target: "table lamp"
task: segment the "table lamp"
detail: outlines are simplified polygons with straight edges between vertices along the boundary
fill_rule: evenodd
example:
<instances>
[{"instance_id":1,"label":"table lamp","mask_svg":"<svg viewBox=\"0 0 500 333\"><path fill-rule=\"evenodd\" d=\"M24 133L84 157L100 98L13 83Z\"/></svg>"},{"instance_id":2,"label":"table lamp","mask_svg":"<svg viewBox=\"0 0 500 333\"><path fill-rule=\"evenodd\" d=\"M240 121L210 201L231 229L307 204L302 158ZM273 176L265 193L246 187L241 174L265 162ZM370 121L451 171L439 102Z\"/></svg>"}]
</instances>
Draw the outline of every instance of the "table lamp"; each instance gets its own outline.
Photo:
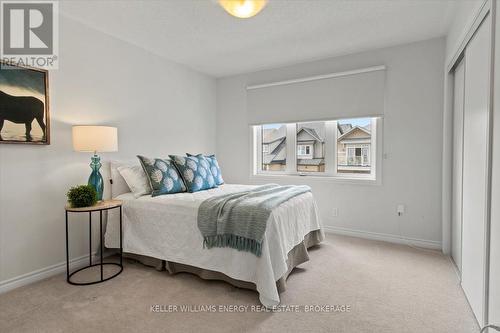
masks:
<instances>
[{"instance_id":1,"label":"table lamp","mask_svg":"<svg viewBox=\"0 0 500 333\"><path fill-rule=\"evenodd\" d=\"M104 185L102 176L99 170L101 166L100 159L96 152L113 152L118 150L117 127L101 126L73 126L72 129L73 147L75 151L82 152L93 152L94 154L91 158L91 162L90 166L92 170L91 174L88 180L88 184L93 186L97 192L97 199L102 200Z\"/></svg>"}]
</instances>

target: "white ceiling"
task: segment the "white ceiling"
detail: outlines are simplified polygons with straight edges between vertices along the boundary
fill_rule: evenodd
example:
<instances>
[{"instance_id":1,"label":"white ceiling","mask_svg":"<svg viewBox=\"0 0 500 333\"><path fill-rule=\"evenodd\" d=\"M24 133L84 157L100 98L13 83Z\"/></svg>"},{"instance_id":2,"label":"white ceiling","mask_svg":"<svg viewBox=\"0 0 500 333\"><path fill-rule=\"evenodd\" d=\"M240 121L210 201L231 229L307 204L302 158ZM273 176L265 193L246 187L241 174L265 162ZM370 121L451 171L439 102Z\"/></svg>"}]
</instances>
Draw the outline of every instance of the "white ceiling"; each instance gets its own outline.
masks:
<instances>
[{"instance_id":1,"label":"white ceiling","mask_svg":"<svg viewBox=\"0 0 500 333\"><path fill-rule=\"evenodd\" d=\"M60 7L63 14L161 56L215 77L219 77L271 68L333 56L417 41L445 35L454 10L454 0L271 0L260 14L251 19L236 19L225 13L214 0L127 1L72 1L62 2Z\"/></svg>"}]
</instances>

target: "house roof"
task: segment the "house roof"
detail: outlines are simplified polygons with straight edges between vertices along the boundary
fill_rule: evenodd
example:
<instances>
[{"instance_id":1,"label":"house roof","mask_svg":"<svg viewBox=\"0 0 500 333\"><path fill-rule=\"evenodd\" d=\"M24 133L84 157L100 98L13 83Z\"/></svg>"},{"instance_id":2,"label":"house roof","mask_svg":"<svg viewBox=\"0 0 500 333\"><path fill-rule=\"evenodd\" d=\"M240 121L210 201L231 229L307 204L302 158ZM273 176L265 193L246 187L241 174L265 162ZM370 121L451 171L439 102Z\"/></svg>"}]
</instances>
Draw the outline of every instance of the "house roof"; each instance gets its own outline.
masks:
<instances>
[{"instance_id":1,"label":"house roof","mask_svg":"<svg viewBox=\"0 0 500 333\"><path fill-rule=\"evenodd\" d=\"M283 149L286 145L286 137L282 137L272 141L271 143L274 142L281 140L276 146L273 150L266 154L263 154L262 161L265 164L278 163L283 162L286 158L286 151L287 150ZM266 142L267 145L270 142Z\"/></svg>"},{"instance_id":2,"label":"house roof","mask_svg":"<svg viewBox=\"0 0 500 333\"><path fill-rule=\"evenodd\" d=\"M371 134L370 130L365 127L356 126L354 127L353 127L348 131L344 133L340 136L339 135L338 140L341 140L345 138L349 135L355 131L359 129L360 130L366 133L370 136L371 136Z\"/></svg>"},{"instance_id":3,"label":"house roof","mask_svg":"<svg viewBox=\"0 0 500 333\"><path fill-rule=\"evenodd\" d=\"M352 129L352 125L350 124L339 124L338 127L339 130L341 135L351 130Z\"/></svg>"},{"instance_id":4,"label":"house roof","mask_svg":"<svg viewBox=\"0 0 500 333\"><path fill-rule=\"evenodd\" d=\"M283 148L285 147L286 143L286 137L285 139L284 137L280 139L281 141L273 150L270 154L278 155Z\"/></svg>"},{"instance_id":5,"label":"house roof","mask_svg":"<svg viewBox=\"0 0 500 333\"><path fill-rule=\"evenodd\" d=\"M265 144L269 144L285 139L285 137L278 137L278 138L268 141L264 141L261 143Z\"/></svg>"},{"instance_id":6,"label":"house roof","mask_svg":"<svg viewBox=\"0 0 500 333\"><path fill-rule=\"evenodd\" d=\"M296 133L298 134L302 131L304 131L308 133L310 135L316 140L322 142L323 142L323 140L320 136L315 129L307 127L303 127Z\"/></svg>"}]
</instances>

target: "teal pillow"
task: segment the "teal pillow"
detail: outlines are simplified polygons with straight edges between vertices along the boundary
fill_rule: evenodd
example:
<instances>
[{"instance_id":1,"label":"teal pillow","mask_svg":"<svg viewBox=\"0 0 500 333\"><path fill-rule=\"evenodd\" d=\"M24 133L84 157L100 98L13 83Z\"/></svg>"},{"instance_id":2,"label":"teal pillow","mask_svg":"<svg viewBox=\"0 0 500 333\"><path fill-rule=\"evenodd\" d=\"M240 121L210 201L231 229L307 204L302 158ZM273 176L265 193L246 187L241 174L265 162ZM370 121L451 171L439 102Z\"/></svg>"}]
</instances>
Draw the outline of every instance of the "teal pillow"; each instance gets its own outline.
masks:
<instances>
[{"instance_id":1,"label":"teal pillow","mask_svg":"<svg viewBox=\"0 0 500 333\"><path fill-rule=\"evenodd\" d=\"M186 156L188 157L173 155L169 155L169 156L177 168L181 175L187 188L188 192L195 192L217 187L215 180L210 170L210 165L207 159L203 155L193 156Z\"/></svg>"},{"instance_id":2,"label":"teal pillow","mask_svg":"<svg viewBox=\"0 0 500 333\"><path fill-rule=\"evenodd\" d=\"M137 156L139 159L149 181L152 191L152 197L165 194L169 194L182 192L186 192L186 187L181 176L172 161L167 159L153 158L149 158L142 156Z\"/></svg>"},{"instance_id":3,"label":"teal pillow","mask_svg":"<svg viewBox=\"0 0 500 333\"><path fill-rule=\"evenodd\" d=\"M187 153L186 155L189 156L204 156L208 161L210 166L210 170L213 176L214 176L215 182L217 185L221 185L225 183L224 182L218 162L215 155L214 154L210 155L205 155L199 154L195 155Z\"/></svg>"}]
</instances>

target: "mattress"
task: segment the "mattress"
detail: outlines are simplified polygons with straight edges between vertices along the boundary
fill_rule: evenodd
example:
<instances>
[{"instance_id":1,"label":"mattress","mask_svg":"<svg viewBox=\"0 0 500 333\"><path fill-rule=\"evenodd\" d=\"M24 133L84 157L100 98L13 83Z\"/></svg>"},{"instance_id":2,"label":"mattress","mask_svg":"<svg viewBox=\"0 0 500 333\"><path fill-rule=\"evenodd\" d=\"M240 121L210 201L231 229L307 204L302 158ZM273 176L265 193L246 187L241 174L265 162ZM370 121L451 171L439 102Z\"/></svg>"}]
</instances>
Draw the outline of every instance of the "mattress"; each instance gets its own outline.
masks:
<instances>
[{"instance_id":1,"label":"mattress","mask_svg":"<svg viewBox=\"0 0 500 333\"><path fill-rule=\"evenodd\" d=\"M317 207L311 192L305 193L291 199L274 209L267 222L262 251L262 255L258 257L251 253L228 248L203 249L203 238L197 226L197 216L198 208L202 201L212 196L231 193L255 187L251 185L226 184L214 189L192 193L180 193L154 197L144 196L136 199L131 193L122 194L115 198L123 201L123 251L210 270L222 273L234 279L254 283L259 294L259 299L263 305L270 307L278 305L280 301L276 283L288 270L287 260L289 252L297 245L303 241L305 236L312 231L322 229ZM108 225L105 236L105 246L109 248L119 248L119 226L118 211L109 211Z\"/></svg>"}]
</instances>

